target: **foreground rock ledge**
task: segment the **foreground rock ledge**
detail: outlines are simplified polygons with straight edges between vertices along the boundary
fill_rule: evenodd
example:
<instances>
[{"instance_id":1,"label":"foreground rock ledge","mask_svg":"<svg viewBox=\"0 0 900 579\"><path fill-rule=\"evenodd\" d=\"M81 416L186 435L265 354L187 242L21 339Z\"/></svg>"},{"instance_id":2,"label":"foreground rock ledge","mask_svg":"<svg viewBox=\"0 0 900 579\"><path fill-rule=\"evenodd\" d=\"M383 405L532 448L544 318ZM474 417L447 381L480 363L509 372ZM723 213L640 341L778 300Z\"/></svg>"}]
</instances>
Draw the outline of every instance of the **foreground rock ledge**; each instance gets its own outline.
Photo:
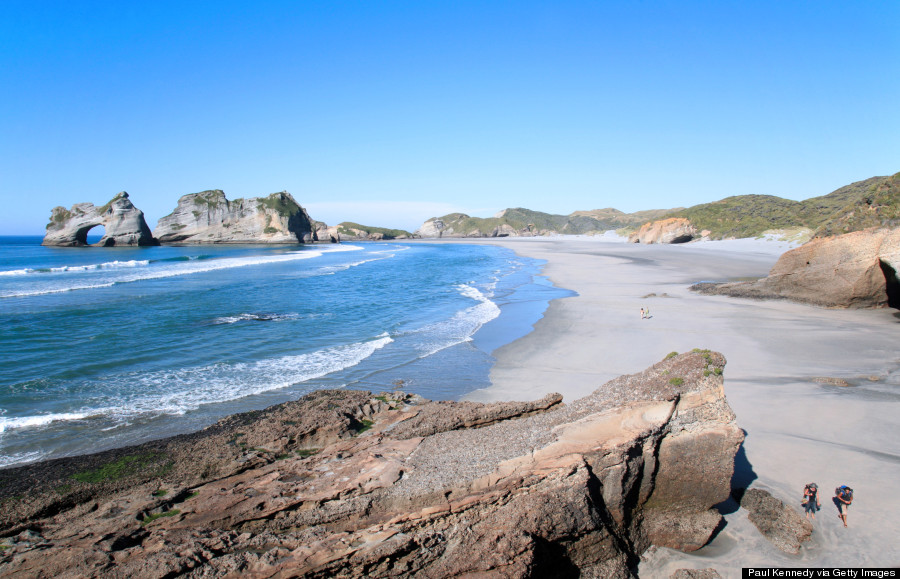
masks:
<instances>
[{"instance_id":1,"label":"foreground rock ledge","mask_svg":"<svg viewBox=\"0 0 900 579\"><path fill-rule=\"evenodd\" d=\"M415 396L347 391L316 392L296 402L227 418L201 432L116 451L1 470L0 576L167 577L443 577L452 576L531 577L579 574L583 577L635 577L639 555L653 544L693 551L706 543L722 518L712 507L728 498L735 453L744 438L724 397L721 373L725 360L718 352L696 351L667 359L638 374L621 377L567 406L557 394L529 403L429 402Z\"/></svg>"}]
</instances>

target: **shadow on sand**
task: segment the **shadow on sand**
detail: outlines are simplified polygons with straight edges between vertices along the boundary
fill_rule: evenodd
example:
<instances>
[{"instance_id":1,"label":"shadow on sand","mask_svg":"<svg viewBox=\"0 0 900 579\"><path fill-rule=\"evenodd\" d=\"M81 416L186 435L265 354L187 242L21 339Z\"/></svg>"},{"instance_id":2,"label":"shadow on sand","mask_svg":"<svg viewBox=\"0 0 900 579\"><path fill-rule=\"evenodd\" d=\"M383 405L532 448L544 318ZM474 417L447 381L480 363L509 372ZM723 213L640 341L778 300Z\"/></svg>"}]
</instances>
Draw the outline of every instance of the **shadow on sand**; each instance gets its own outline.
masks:
<instances>
[{"instance_id":1,"label":"shadow on sand","mask_svg":"<svg viewBox=\"0 0 900 579\"><path fill-rule=\"evenodd\" d=\"M734 460L734 469L731 481L731 496L726 500L714 506L723 516L731 514L737 511L740 507L740 501L745 491L758 477L748 459L747 458L744 443L742 443L739 448ZM727 521L723 518L710 537L709 542L712 542L727 525ZM745 441L748 434L744 429Z\"/></svg>"}]
</instances>

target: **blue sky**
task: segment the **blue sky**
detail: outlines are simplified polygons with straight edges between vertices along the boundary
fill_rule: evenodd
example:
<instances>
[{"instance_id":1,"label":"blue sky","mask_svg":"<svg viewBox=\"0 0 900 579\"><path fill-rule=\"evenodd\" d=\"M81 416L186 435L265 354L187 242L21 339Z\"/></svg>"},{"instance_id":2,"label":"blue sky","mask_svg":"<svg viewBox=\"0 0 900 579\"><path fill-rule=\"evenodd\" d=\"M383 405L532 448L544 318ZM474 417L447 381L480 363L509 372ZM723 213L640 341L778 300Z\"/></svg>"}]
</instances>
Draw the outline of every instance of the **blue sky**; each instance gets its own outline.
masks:
<instances>
[{"instance_id":1,"label":"blue sky","mask_svg":"<svg viewBox=\"0 0 900 579\"><path fill-rule=\"evenodd\" d=\"M0 9L0 234L42 234L53 206L89 201L99 205L125 189L153 227L184 194L219 187L232 199L289 190L315 219L414 229L428 218L457 210L481 217L518 205L555 214L609 206L628 211L702 203L737 194L771 194L798 200L824 194L851 182L900 170L900 2L602 2L298 2L67 2L3 0Z\"/></svg>"}]
</instances>

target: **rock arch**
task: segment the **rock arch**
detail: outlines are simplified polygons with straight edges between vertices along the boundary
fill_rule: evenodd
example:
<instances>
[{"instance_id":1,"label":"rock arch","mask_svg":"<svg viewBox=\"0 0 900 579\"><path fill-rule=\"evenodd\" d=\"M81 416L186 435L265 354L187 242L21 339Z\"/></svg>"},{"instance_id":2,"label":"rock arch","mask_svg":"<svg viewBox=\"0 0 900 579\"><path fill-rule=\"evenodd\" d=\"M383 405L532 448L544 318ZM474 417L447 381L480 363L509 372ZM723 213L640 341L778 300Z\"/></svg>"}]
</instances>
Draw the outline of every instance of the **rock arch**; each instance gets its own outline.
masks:
<instances>
[{"instance_id":1,"label":"rock arch","mask_svg":"<svg viewBox=\"0 0 900 579\"><path fill-rule=\"evenodd\" d=\"M98 226L103 226L105 233L96 246L143 246L158 245L145 221L143 213L132 204L127 193L123 191L118 194L104 206L97 208L91 203L83 203L75 204L68 210L60 206L53 208L42 244L52 246L88 246L87 237L89 231Z\"/></svg>"}]
</instances>

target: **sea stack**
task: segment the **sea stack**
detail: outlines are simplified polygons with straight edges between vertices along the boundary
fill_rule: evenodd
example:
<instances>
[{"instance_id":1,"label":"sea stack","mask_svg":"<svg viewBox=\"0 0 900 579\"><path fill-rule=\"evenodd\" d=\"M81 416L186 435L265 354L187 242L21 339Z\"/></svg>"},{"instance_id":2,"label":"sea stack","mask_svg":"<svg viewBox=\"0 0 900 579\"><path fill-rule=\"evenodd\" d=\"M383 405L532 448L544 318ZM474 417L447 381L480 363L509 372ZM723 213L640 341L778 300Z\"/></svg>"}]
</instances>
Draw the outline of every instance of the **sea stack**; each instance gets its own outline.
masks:
<instances>
[{"instance_id":1,"label":"sea stack","mask_svg":"<svg viewBox=\"0 0 900 579\"><path fill-rule=\"evenodd\" d=\"M181 197L175 210L170 214L160 219L154 233L161 243L196 244L220 244L305 243L314 241L312 221L307 213L287 191L274 193L266 197L228 200L222 190L208 190L198 193L188 194Z\"/></svg>"},{"instance_id":2,"label":"sea stack","mask_svg":"<svg viewBox=\"0 0 900 579\"><path fill-rule=\"evenodd\" d=\"M89 231L98 226L104 226L105 234L96 246L145 246L158 245L145 221L143 212L134 206L129 199L128 193L123 191L119 193L103 206L98 208L91 203L83 203L75 204L68 210L61 206L52 209L50 221L46 227L46 233L41 245L50 246L87 246L87 236Z\"/></svg>"}]
</instances>

